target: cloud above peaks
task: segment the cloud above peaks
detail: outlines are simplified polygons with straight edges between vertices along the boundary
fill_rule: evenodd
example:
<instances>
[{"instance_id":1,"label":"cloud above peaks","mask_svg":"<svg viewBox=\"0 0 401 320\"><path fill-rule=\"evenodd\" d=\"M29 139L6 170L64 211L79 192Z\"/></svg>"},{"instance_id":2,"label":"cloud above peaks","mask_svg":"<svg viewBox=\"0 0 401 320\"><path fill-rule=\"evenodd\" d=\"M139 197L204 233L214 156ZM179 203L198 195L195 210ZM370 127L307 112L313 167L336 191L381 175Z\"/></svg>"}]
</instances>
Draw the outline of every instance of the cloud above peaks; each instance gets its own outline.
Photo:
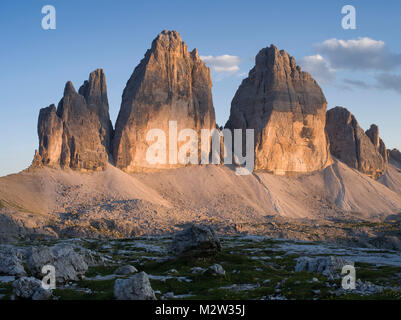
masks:
<instances>
[{"instance_id":1,"label":"cloud above peaks","mask_svg":"<svg viewBox=\"0 0 401 320\"><path fill-rule=\"evenodd\" d=\"M306 71L310 73L314 79L316 79L319 83L326 84L330 83L334 80L335 74L335 70L330 66L329 62L324 59L321 55L317 54L318 55L307 56L303 58L299 61L300 66Z\"/></svg>"},{"instance_id":2,"label":"cloud above peaks","mask_svg":"<svg viewBox=\"0 0 401 320\"><path fill-rule=\"evenodd\" d=\"M387 71L401 65L401 54L391 52L383 41L379 41L366 37L348 40L344 40L333 38L316 45L315 50L326 59L334 69L363 70Z\"/></svg>"},{"instance_id":3,"label":"cloud above peaks","mask_svg":"<svg viewBox=\"0 0 401 320\"><path fill-rule=\"evenodd\" d=\"M211 69L213 71L217 73L228 73L232 74L238 72L239 70L239 64L241 60L238 56L229 55L225 54L226 55L214 56L200 56L200 57Z\"/></svg>"}]
</instances>

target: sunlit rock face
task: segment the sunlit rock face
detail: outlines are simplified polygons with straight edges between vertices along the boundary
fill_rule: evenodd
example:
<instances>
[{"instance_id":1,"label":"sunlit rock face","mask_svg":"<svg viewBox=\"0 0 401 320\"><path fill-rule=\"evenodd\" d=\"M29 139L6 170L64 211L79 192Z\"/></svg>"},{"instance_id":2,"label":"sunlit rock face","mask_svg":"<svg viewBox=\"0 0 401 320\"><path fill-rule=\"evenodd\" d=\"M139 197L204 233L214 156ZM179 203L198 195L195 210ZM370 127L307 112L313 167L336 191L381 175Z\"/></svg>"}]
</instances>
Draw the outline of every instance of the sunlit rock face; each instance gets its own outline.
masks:
<instances>
[{"instance_id":1,"label":"sunlit rock face","mask_svg":"<svg viewBox=\"0 0 401 320\"><path fill-rule=\"evenodd\" d=\"M66 83L63 97L59 103L57 109L54 105L41 109L38 121L39 153L35 155L34 166L42 165L54 167L70 168L80 170L103 170L108 164L113 131L110 119L105 76L102 69L98 69L90 74L89 80L85 81L77 93L71 82Z\"/></svg>"},{"instance_id":2,"label":"sunlit rock face","mask_svg":"<svg viewBox=\"0 0 401 320\"><path fill-rule=\"evenodd\" d=\"M216 128L215 119L215 113L212 100L212 85L210 71L199 57L196 49L190 52L178 33L174 31L163 31L154 40L151 47L134 71L123 92L121 108L117 119L113 147L113 157L117 167L129 172L151 169L178 167L181 163L171 164L174 160L170 159L168 155L165 164L151 164L146 158L146 153L149 147L155 141L147 141L146 136L151 129L160 129L165 133L168 152L170 145L169 121L177 121L177 133L184 129L193 129L201 138L201 129L212 129ZM178 149L186 142L178 141Z\"/></svg>"},{"instance_id":3,"label":"sunlit rock face","mask_svg":"<svg viewBox=\"0 0 401 320\"><path fill-rule=\"evenodd\" d=\"M337 158L349 166L375 179L376 179L385 173L387 166L387 152L384 151L385 157L382 156L382 148L386 149L379 136L377 127L373 126L365 133L359 125L355 117L346 109L342 107L335 107L327 112L327 126L326 128L330 142L331 153Z\"/></svg>"},{"instance_id":4,"label":"sunlit rock face","mask_svg":"<svg viewBox=\"0 0 401 320\"><path fill-rule=\"evenodd\" d=\"M232 101L230 116L225 128L234 129L254 129L255 141L255 170L262 170L278 174L305 173L322 169L331 163L329 148L325 132L326 111L327 105L326 100L321 89L314 79L307 73L302 71L293 57L283 50L279 50L272 45L261 50L256 57L255 66L249 73L248 78L243 80Z\"/></svg>"},{"instance_id":5,"label":"sunlit rock face","mask_svg":"<svg viewBox=\"0 0 401 320\"><path fill-rule=\"evenodd\" d=\"M384 142L380 137L378 125L372 124L370 128L365 132L372 142L382 157L386 165L388 164L389 157L388 156L388 152L386 146Z\"/></svg>"}]
</instances>

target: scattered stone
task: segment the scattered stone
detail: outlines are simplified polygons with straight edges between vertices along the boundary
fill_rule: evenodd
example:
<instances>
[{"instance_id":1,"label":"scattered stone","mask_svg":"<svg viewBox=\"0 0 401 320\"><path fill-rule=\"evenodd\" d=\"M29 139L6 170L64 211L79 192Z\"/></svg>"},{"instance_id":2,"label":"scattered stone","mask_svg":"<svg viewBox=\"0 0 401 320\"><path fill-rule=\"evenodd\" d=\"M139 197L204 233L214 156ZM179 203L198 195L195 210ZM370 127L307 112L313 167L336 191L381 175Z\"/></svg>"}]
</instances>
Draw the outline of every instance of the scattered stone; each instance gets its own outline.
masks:
<instances>
[{"instance_id":1,"label":"scattered stone","mask_svg":"<svg viewBox=\"0 0 401 320\"><path fill-rule=\"evenodd\" d=\"M166 249L159 246L149 244L138 242L132 245L133 248L140 249L146 252L151 253L161 254L165 254L167 253Z\"/></svg>"},{"instance_id":2,"label":"scattered stone","mask_svg":"<svg viewBox=\"0 0 401 320\"><path fill-rule=\"evenodd\" d=\"M296 260L295 272L299 272L303 271L314 272L320 273L330 278L336 278L341 276L341 270L344 265L353 265L353 262L349 262L344 259L340 257L334 256L327 257L319 257L313 258L305 257L301 257Z\"/></svg>"},{"instance_id":3,"label":"scattered stone","mask_svg":"<svg viewBox=\"0 0 401 320\"><path fill-rule=\"evenodd\" d=\"M156 300L155 294L150 284L148 275L144 272L141 272L132 276L128 279L117 279L115 282L114 291L114 295L117 300Z\"/></svg>"},{"instance_id":4,"label":"scattered stone","mask_svg":"<svg viewBox=\"0 0 401 320\"><path fill-rule=\"evenodd\" d=\"M218 288L223 290L238 291L249 291L254 290L260 287L256 284L242 284L236 285L238 284L234 284L232 285L222 287Z\"/></svg>"},{"instance_id":5,"label":"scattered stone","mask_svg":"<svg viewBox=\"0 0 401 320\"><path fill-rule=\"evenodd\" d=\"M64 283L70 280L76 281L82 278L82 277L88 269L88 266L83 256L74 250L72 246L58 244L52 247L42 246L30 248L27 253L27 265L32 274L39 278L43 276L42 271L43 266L47 265L51 265L55 267L56 275L56 281L59 283Z\"/></svg>"},{"instance_id":6,"label":"scattered stone","mask_svg":"<svg viewBox=\"0 0 401 320\"><path fill-rule=\"evenodd\" d=\"M115 274L120 275L126 275L133 274L139 271L133 266L131 265L127 265L125 266L119 267L115 272Z\"/></svg>"},{"instance_id":7,"label":"scattered stone","mask_svg":"<svg viewBox=\"0 0 401 320\"><path fill-rule=\"evenodd\" d=\"M221 251L221 244L219 239L212 228L202 225L192 225L180 232L181 233L176 234L170 246L169 251L173 254L177 256L184 256L188 255L199 256L213 256L217 254Z\"/></svg>"},{"instance_id":8,"label":"scattered stone","mask_svg":"<svg viewBox=\"0 0 401 320\"><path fill-rule=\"evenodd\" d=\"M192 282L192 280L188 278L184 277L168 275L167 276L157 275L148 275L149 279L161 281L165 282L167 280L171 279L175 279L179 281L180 282Z\"/></svg>"},{"instance_id":9,"label":"scattered stone","mask_svg":"<svg viewBox=\"0 0 401 320\"><path fill-rule=\"evenodd\" d=\"M204 268L198 267L194 267L192 268L191 269L191 273L195 274L196 273L202 273L206 270Z\"/></svg>"},{"instance_id":10,"label":"scattered stone","mask_svg":"<svg viewBox=\"0 0 401 320\"><path fill-rule=\"evenodd\" d=\"M368 281L363 281L359 279L357 279L355 283L355 289L350 289L344 290L346 289L341 288L336 291L336 295L341 295L345 294L350 293L356 294L364 296L369 295L380 293L384 290L384 287L379 285L374 284Z\"/></svg>"},{"instance_id":11,"label":"scattered stone","mask_svg":"<svg viewBox=\"0 0 401 320\"><path fill-rule=\"evenodd\" d=\"M194 295L190 293L186 294L176 295L172 292L166 292L161 298L161 300L176 299L186 299L190 297L193 297Z\"/></svg>"},{"instance_id":12,"label":"scattered stone","mask_svg":"<svg viewBox=\"0 0 401 320\"><path fill-rule=\"evenodd\" d=\"M42 288L42 282L34 277L23 277L16 280L13 284L13 293L15 299L21 299L44 300L48 300L52 299L52 290L46 290Z\"/></svg>"},{"instance_id":13,"label":"scattered stone","mask_svg":"<svg viewBox=\"0 0 401 320\"><path fill-rule=\"evenodd\" d=\"M172 269L168 271L167 270L167 274L174 275L174 274L178 274L179 273L176 269Z\"/></svg>"},{"instance_id":14,"label":"scattered stone","mask_svg":"<svg viewBox=\"0 0 401 320\"><path fill-rule=\"evenodd\" d=\"M24 269L22 261L22 253L17 249L11 246L7 245L0 245L0 275L15 276L22 276L26 275L26 271Z\"/></svg>"},{"instance_id":15,"label":"scattered stone","mask_svg":"<svg viewBox=\"0 0 401 320\"><path fill-rule=\"evenodd\" d=\"M219 275L224 276L226 273L222 266L219 264L214 264L208 268L202 273L207 274L209 274L215 276Z\"/></svg>"}]
</instances>

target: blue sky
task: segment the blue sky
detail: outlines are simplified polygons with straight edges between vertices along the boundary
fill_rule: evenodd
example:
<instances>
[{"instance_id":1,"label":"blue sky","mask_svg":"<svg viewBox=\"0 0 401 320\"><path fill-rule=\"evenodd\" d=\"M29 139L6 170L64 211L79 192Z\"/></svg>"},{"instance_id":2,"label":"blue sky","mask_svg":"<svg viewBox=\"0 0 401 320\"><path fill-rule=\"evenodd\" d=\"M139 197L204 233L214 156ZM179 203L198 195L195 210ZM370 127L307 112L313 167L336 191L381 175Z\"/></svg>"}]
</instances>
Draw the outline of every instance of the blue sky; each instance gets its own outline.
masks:
<instances>
[{"instance_id":1,"label":"blue sky","mask_svg":"<svg viewBox=\"0 0 401 320\"><path fill-rule=\"evenodd\" d=\"M53 103L57 104L61 98L65 82L70 79L77 89L94 69L103 68L106 74L111 117L114 123L119 110L122 92L126 82L157 34L164 29L179 31L190 50L196 47L212 68L214 102L218 124L223 125L228 118L231 101L240 83L254 63L254 58L258 51L272 43L294 56L305 69L310 69L325 93L329 108L339 105L345 106L354 113L363 128L367 129L372 122L379 125L382 137L389 148L401 148L400 122L401 118L401 41L401 1L313 1L251 1L216 0L212 1L107 1L97 0L75 1L17 1L1 0L0 5L0 138L0 176L19 171L29 166L38 143L36 128L39 109ZM341 8L348 3L356 8L356 30L343 30ZM56 30L42 30L42 7L49 4L56 8Z\"/></svg>"}]
</instances>

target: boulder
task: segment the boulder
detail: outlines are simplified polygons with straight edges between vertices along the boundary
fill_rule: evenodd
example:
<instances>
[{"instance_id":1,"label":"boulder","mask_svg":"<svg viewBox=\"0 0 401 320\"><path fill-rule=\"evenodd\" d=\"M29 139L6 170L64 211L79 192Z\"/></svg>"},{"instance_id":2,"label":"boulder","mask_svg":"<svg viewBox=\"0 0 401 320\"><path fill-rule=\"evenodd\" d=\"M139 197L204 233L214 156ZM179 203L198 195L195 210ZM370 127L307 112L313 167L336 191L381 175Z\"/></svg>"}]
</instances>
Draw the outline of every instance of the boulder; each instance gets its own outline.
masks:
<instances>
[{"instance_id":1,"label":"boulder","mask_svg":"<svg viewBox=\"0 0 401 320\"><path fill-rule=\"evenodd\" d=\"M135 69L126 86L123 93L121 107L116 124L113 146L113 157L117 167L128 172L177 167L182 165L167 153L166 163L149 163L146 157L147 149L156 142L146 140L147 133L152 129L160 129L165 133L166 141L166 150L170 150L170 139L174 141L174 133L170 137L169 126L169 121L176 121L177 132L183 129L192 129L200 136L201 129L212 129L216 127L214 110L211 90L212 86L210 72L208 68L200 58L196 49L190 52L178 33L174 31L163 31L156 38L140 63ZM179 149L186 141L173 142ZM200 144L198 145L198 157L199 155Z\"/></svg>"},{"instance_id":2,"label":"boulder","mask_svg":"<svg viewBox=\"0 0 401 320\"><path fill-rule=\"evenodd\" d=\"M221 250L221 244L219 239L215 233L214 230L207 226L199 225L191 225L178 234L176 234L168 250L173 254L177 256L184 256L188 255L199 256L212 256L218 254Z\"/></svg>"},{"instance_id":3,"label":"boulder","mask_svg":"<svg viewBox=\"0 0 401 320\"><path fill-rule=\"evenodd\" d=\"M19 250L12 246L8 245L0 245L0 275L15 276L22 276L27 275L23 265L22 258L22 254Z\"/></svg>"},{"instance_id":4,"label":"boulder","mask_svg":"<svg viewBox=\"0 0 401 320\"><path fill-rule=\"evenodd\" d=\"M369 136L362 130L354 116L346 108L340 107L335 107L327 112L327 120L326 129L330 143L331 154L352 168L356 169L372 178L377 179L385 173L387 166L386 160L382 156L380 151L382 147L378 135L378 131L373 127L368 132Z\"/></svg>"},{"instance_id":5,"label":"boulder","mask_svg":"<svg viewBox=\"0 0 401 320\"><path fill-rule=\"evenodd\" d=\"M23 277L16 280L13 284L13 291L14 299L20 299L43 300L49 300L53 298L52 294L52 290L47 290L42 287L42 282L34 277Z\"/></svg>"},{"instance_id":6,"label":"boulder","mask_svg":"<svg viewBox=\"0 0 401 320\"><path fill-rule=\"evenodd\" d=\"M261 170L277 174L306 173L322 169L331 163L331 158L325 132L326 112L327 102L321 89L315 80L306 72L301 71L294 58L283 50L279 50L272 44L271 46L260 50L256 57L254 67L249 73L248 77L243 80L232 101L230 115L225 127L232 130L237 129L243 129L243 150L245 150L245 129L254 129L255 145L255 170Z\"/></svg>"},{"instance_id":7,"label":"boulder","mask_svg":"<svg viewBox=\"0 0 401 320\"><path fill-rule=\"evenodd\" d=\"M109 162L109 156L113 131L109 115L109 108L107 99L106 82L103 70L98 69L90 74L89 80L85 81L77 93L71 81L66 83L63 97L56 108L54 104L40 110L38 122L39 152L35 156L32 166L37 167L43 165L53 167L66 167L79 170L103 170Z\"/></svg>"},{"instance_id":8,"label":"boulder","mask_svg":"<svg viewBox=\"0 0 401 320\"><path fill-rule=\"evenodd\" d=\"M202 273L207 274L209 274L215 276L224 276L226 273L222 266L219 264L214 264L208 268Z\"/></svg>"},{"instance_id":9,"label":"boulder","mask_svg":"<svg viewBox=\"0 0 401 320\"><path fill-rule=\"evenodd\" d=\"M42 246L30 248L27 253L27 265L32 274L38 277L38 278L43 277L42 270L43 266L47 265L51 265L55 267L56 277L56 281L59 283L64 283L71 280L73 281L80 280L88 269L88 265L85 260L84 256L74 250L75 247L63 245L57 245L52 247Z\"/></svg>"},{"instance_id":10,"label":"boulder","mask_svg":"<svg viewBox=\"0 0 401 320\"><path fill-rule=\"evenodd\" d=\"M126 265L126 266L119 267L115 272L115 274L120 275L127 275L135 273L139 272L138 271L135 267L130 265Z\"/></svg>"},{"instance_id":11,"label":"boulder","mask_svg":"<svg viewBox=\"0 0 401 320\"><path fill-rule=\"evenodd\" d=\"M156 300L155 294L150 284L149 278L145 272L141 272L133 276L128 279L117 279L115 282L114 291L114 295L117 300Z\"/></svg>"},{"instance_id":12,"label":"boulder","mask_svg":"<svg viewBox=\"0 0 401 320\"><path fill-rule=\"evenodd\" d=\"M320 273L327 277L332 278L337 278L341 276L341 272L344 265L354 265L354 263L347 261L341 257L335 256L330 256L328 257L317 257L313 258L307 257L301 257L296 260L295 272L299 272L303 271Z\"/></svg>"}]
</instances>

